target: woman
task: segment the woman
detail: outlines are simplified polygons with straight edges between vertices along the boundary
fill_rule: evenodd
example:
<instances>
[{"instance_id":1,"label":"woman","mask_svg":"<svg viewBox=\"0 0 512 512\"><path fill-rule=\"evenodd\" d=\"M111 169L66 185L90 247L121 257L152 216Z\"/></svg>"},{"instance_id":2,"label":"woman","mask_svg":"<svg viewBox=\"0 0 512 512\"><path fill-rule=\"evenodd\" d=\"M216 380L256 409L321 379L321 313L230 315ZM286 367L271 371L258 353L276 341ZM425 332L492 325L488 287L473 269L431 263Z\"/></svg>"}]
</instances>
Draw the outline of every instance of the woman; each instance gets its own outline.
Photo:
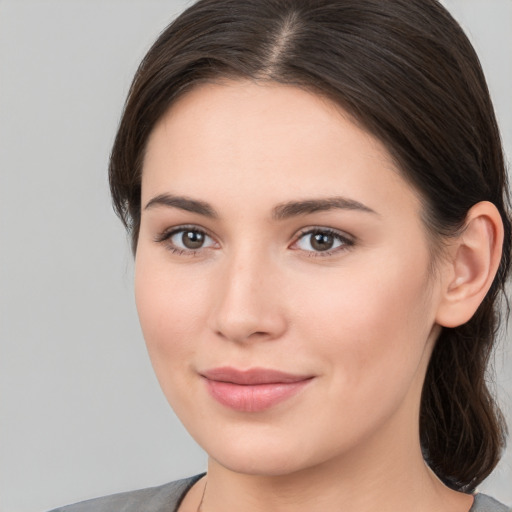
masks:
<instances>
[{"instance_id":1,"label":"woman","mask_svg":"<svg viewBox=\"0 0 512 512\"><path fill-rule=\"evenodd\" d=\"M495 117L476 54L458 25L435 0L200 0L165 30L143 60L134 80L112 152L110 179L115 208L131 234L136 263L136 302L151 360L165 395L188 430L209 455L208 474L164 486L89 501L60 510L299 511L504 511L508 508L474 490L496 465L505 441L505 425L483 378L495 338L499 305L510 263L510 228L506 175Z\"/></svg>"}]
</instances>

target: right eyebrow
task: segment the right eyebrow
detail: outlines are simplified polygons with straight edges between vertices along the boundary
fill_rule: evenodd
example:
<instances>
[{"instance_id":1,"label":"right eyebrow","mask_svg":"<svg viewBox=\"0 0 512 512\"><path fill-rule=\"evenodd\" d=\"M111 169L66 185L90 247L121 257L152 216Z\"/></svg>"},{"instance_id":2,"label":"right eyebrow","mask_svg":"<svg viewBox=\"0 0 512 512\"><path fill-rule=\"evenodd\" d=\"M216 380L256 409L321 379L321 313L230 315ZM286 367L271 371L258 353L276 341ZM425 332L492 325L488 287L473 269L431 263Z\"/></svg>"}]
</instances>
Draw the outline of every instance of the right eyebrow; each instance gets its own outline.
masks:
<instances>
[{"instance_id":1,"label":"right eyebrow","mask_svg":"<svg viewBox=\"0 0 512 512\"><path fill-rule=\"evenodd\" d=\"M206 202L193 199L183 196L178 196L170 194L161 194L154 197L148 202L144 208L146 210L161 206L180 209L186 211L199 214L209 218L219 218L218 214L212 206Z\"/></svg>"}]
</instances>

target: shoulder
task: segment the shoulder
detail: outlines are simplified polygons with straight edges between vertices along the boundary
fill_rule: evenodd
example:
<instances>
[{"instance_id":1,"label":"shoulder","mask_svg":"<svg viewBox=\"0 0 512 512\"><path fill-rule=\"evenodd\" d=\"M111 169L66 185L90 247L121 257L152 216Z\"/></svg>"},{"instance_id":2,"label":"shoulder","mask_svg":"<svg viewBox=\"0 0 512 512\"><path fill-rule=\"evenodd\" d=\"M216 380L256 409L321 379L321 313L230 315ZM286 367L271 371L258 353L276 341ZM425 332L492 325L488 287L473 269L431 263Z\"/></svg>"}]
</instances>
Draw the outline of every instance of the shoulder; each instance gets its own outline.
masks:
<instances>
[{"instance_id":1,"label":"shoulder","mask_svg":"<svg viewBox=\"0 0 512 512\"><path fill-rule=\"evenodd\" d=\"M193 477L173 482L159 486L106 496L85 501L55 509L50 512L139 512L143 510L146 512L174 512L183 497L196 481L204 475L198 475Z\"/></svg>"},{"instance_id":2,"label":"shoulder","mask_svg":"<svg viewBox=\"0 0 512 512\"><path fill-rule=\"evenodd\" d=\"M475 495L474 503L472 507L469 512L512 512L512 509L506 506L494 499L484 494L479 493Z\"/></svg>"}]
</instances>

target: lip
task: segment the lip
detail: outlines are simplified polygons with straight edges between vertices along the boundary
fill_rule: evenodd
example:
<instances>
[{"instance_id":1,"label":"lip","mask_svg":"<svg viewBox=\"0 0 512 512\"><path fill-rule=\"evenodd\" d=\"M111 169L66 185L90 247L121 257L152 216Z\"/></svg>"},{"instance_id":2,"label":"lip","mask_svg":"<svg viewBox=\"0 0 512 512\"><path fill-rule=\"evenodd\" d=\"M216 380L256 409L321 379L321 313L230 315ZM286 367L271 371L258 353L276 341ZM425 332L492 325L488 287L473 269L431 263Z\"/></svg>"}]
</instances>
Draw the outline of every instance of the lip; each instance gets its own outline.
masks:
<instances>
[{"instance_id":1,"label":"lip","mask_svg":"<svg viewBox=\"0 0 512 512\"><path fill-rule=\"evenodd\" d=\"M298 393L314 378L310 375L296 375L272 369L256 368L241 370L229 367L222 367L208 370L199 373L204 379L209 393L219 403L234 410L244 412L259 412L270 408L290 398Z\"/></svg>"}]
</instances>

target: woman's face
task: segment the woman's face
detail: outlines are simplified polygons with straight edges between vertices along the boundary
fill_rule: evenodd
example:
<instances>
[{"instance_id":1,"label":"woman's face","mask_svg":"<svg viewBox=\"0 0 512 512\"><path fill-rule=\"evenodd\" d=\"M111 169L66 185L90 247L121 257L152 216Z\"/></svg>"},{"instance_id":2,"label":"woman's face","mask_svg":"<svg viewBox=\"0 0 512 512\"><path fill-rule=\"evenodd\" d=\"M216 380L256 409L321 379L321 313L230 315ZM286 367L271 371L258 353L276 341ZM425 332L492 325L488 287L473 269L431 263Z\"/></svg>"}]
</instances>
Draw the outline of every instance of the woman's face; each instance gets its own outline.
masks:
<instances>
[{"instance_id":1,"label":"woman's face","mask_svg":"<svg viewBox=\"0 0 512 512\"><path fill-rule=\"evenodd\" d=\"M367 452L398 456L397 445L417 450L419 398L426 368L438 328L435 322L440 293L438 279L429 273L431 258L417 195L399 174L385 148L330 102L295 87L247 82L202 85L181 98L160 121L150 137L143 168L141 226L136 258L136 301L151 360L166 397L190 433L217 463L240 472L274 475L283 474Z\"/></svg>"}]
</instances>

